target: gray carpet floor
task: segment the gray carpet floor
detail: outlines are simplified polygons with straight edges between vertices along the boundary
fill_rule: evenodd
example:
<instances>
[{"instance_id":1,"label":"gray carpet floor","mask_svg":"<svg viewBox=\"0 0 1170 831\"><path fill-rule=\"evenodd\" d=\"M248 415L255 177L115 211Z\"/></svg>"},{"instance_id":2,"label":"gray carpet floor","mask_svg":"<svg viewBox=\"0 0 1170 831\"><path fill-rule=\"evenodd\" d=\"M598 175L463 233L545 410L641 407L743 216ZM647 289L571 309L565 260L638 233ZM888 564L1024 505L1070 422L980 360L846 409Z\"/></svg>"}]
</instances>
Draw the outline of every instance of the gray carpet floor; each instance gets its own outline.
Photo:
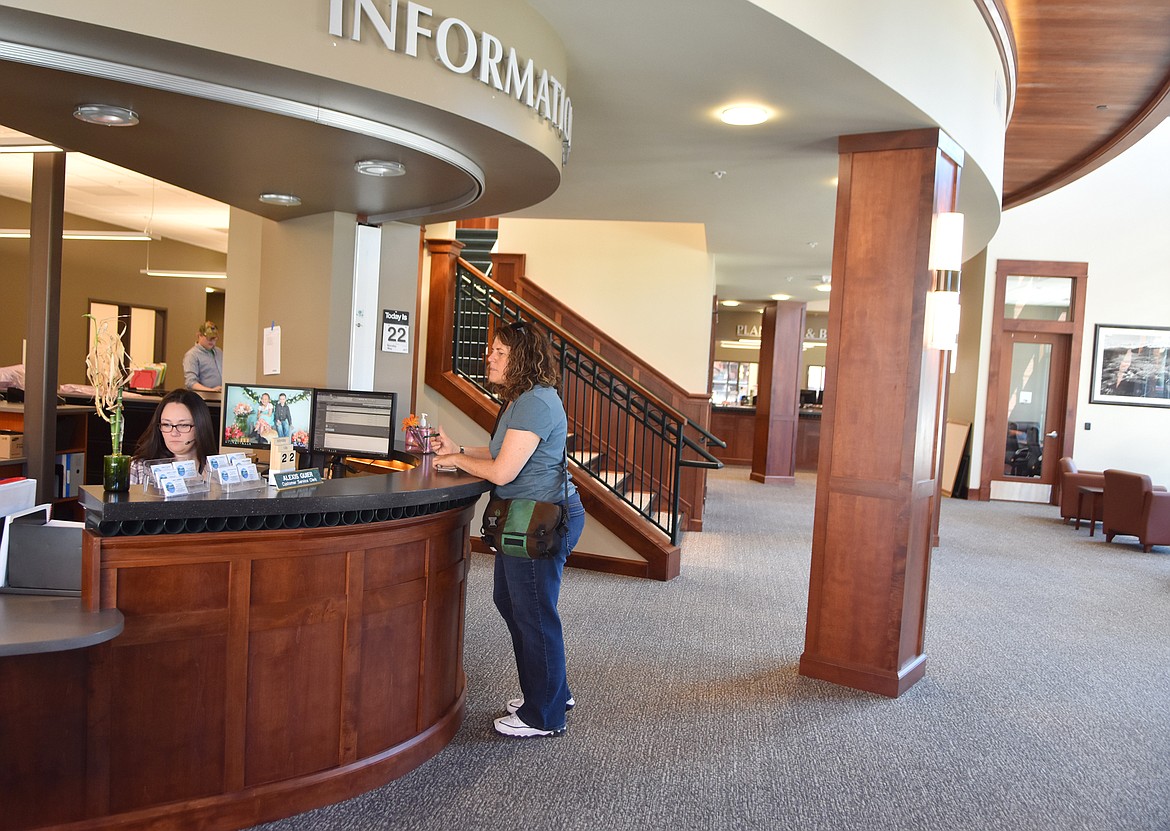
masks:
<instances>
[{"instance_id":1,"label":"gray carpet floor","mask_svg":"<svg viewBox=\"0 0 1170 831\"><path fill-rule=\"evenodd\" d=\"M704 532L685 537L681 577L665 584L569 569L560 600L576 707L562 738L517 740L495 736L490 727L506 699L518 693L507 632L491 604L491 558L474 554L468 586L465 661L468 678L467 719L448 748L407 776L353 800L261 826L268 831L311 829L825 829L1053 829L1170 829L1170 547L1143 554L1132 537L1108 543L1062 524L1054 506L945 500L929 590L926 677L896 701L801 677L796 668L803 647L815 479L802 474L794 487L750 483L747 468L729 468L711 475Z\"/></svg>"}]
</instances>

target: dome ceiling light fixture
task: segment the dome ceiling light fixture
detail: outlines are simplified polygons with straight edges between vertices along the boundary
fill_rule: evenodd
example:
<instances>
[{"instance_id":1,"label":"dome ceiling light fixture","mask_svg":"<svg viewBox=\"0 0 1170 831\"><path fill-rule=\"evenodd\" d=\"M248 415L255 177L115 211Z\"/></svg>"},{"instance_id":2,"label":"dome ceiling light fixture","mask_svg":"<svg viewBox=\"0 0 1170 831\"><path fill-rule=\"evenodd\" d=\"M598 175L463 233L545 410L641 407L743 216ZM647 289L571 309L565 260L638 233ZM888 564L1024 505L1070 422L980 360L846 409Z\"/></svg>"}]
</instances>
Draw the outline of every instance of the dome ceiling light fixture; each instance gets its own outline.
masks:
<instances>
[{"instance_id":1,"label":"dome ceiling light fixture","mask_svg":"<svg viewBox=\"0 0 1170 831\"><path fill-rule=\"evenodd\" d=\"M752 104L741 104L725 107L719 111L719 119L727 124L735 126L749 126L761 124L769 119L772 114L767 108Z\"/></svg>"},{"instance_id":2,"label":"dome ceiling light fixture","mask_svg":"<svg viewBox=\"0 0 1170 831\"><path fill-rule=\"evenodd\" d=\"M289 207L299 206L302 202L301 198L293 194L269 192L260 194L259 201L265 204Z\"/></svg>"},{"instance_id":3,"label":"dome ceiling light fixture","mask_svg":"<svg viewBox=\"0 0 1170 831\"><path fill-rule=\"evenodd\" d=\"M362 174L375 177L396 177L404 175L406 171L405 165L399 162L382 160L367 159L356 162L354 166L355 170Z\"/></svg>"},{"instance_id":4,"label":"dome ceiling light fixture","mask_svg":"<svg viewBox=\"0 0 1170 831\"><path fill-rule=\"evenodd\" d=\"M101 104L83 104L77 106L73 113L74 117L84 122L97 125L113 127L123 127L134 126L139 123L139 118L136 112L127 108L113 105Z\"/></svg>"}]
</instances>

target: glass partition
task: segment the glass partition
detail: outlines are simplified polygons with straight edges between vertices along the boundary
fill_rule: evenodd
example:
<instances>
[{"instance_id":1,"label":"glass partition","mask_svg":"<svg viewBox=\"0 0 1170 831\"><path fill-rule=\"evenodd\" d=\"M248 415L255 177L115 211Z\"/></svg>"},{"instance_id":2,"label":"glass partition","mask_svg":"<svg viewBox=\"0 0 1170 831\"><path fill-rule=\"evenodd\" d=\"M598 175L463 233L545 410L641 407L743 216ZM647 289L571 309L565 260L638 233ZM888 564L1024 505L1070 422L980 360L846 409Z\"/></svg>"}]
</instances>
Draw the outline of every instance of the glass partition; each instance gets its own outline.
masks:
<instances>
[{"instance_id":1,"label":"glass partition","mask_svg":"<svg viewBox=\"0 0 1170 831\"><path fill-rule=\"evenodd\" d=\"M712 404L716 406L754 406L758 388L758 362L715 361L713 367L712 392Z\"/></svg>"}]
</instances>

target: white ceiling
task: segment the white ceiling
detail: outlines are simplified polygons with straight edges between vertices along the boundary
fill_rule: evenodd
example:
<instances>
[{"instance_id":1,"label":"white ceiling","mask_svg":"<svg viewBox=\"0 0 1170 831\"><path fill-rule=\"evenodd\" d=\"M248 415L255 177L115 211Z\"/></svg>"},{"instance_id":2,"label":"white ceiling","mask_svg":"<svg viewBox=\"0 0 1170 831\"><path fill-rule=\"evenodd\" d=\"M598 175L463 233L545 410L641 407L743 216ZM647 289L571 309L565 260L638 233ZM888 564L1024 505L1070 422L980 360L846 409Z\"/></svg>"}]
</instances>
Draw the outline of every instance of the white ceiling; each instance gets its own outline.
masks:
<instances>
[{"instance_id":1,"label":"white ceiling","mask_svg":"<svg viewBox=\"0 0 1170 831\"><path fill-rule=\"evenodd\" d=\"M544 201L515 212L517 216L572 219L673 221L704 223L720 297L751 301L782 292L824 308L824 294L813 290L831 266L838 135L931 126L925 116L860 69L746 0L723 0L716 15L709 0L594 0L529 0L563 37L569 58L568 86L574 105L573 150L558 190ZM67 212L225 252L228 207L224 204L75 152L67 162ZM252 158L231 158L240 142L225 139L242 119L238 107L201 112L200 125L168 125L172 131L204 130L199 148L219 148L181 171L190 190L227 195ZM56 131L71 148L108 156L107 133L89 140L60 104L26 97L4 109L29 132L34 124L49 141ZM28 199L30 156L0 154L0 195ZM728 127L714 117L718 108L747 99L774 109L775 118L756 127ZM345 138L314 134L310 150L324 154ZM157 148L139 147L158 171L169 161ZM342 194L321 208L354 212ZM51 79L36 79L42 100L56 89ZM259 212L253 193L234 204ZM475 217L491 200L486 197L461 216ZM160 120L164 102L155 99L159 112L143 114ZM9 79L7 96L20 96ZM283 161L273 148L273 164Z\"/></svg>"},{"instance_id":2,"label":"white ceiling","mask_svg":"<svg viewBox=\"0 0 1170 831\"><path fill-rule=\"evenodd\" d=\"M130 230L141 231L224 253L227 249L229 206L82 153L70 153L66 163L67 183L64 208L66 212ZM0 153L0 196L30 202L33 155L20 153ZM41 141L0 125L0 145L22 144L31 141Z\"/></svg>"}]
</instances>

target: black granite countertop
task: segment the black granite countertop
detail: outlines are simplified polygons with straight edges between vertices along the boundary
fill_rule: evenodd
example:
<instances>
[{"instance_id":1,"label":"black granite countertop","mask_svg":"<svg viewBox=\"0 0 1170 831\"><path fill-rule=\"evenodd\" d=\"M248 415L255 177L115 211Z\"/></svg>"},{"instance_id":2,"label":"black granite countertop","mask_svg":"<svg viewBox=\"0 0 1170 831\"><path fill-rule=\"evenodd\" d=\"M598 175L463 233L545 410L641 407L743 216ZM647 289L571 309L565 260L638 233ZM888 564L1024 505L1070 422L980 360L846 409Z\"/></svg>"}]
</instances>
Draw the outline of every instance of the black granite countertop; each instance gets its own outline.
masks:
<instances>
[{"instance_id":1,"label":"black granite countertop","mask_svg":"<svg viewBox=\"0 0 1170 831\"><path fill-rule=\"evenodd\" d=\"M730 406L726 406L716 405L711 408L715 412L747 416L754 416L756 413L756 407ZM799 418L819 419L823 413L821 407L801 407L798 411Z\"/></svg>"},{"instance_id":2,"label":"black granite countertop","mask_svg":"<svg viewBox=\"0 0 1170 831\"><path fill-rule=\"evenodd\" d=\"M416 509L473 500L490 489L490 483L462 472L450 473L434 471L428 458L413 469L324 480L320 484L281 491L271 487L225 492L213 483L209 492L165 499L146 491L142 485L132 485L128 493L108 493L100 486L83 486L79 500L86 513L86 525L92 530L99 530L108 523L251 517L276 517L294 514L302 515L391 510L394 517L430 512Z\"/></svg>"}]
</instances>

